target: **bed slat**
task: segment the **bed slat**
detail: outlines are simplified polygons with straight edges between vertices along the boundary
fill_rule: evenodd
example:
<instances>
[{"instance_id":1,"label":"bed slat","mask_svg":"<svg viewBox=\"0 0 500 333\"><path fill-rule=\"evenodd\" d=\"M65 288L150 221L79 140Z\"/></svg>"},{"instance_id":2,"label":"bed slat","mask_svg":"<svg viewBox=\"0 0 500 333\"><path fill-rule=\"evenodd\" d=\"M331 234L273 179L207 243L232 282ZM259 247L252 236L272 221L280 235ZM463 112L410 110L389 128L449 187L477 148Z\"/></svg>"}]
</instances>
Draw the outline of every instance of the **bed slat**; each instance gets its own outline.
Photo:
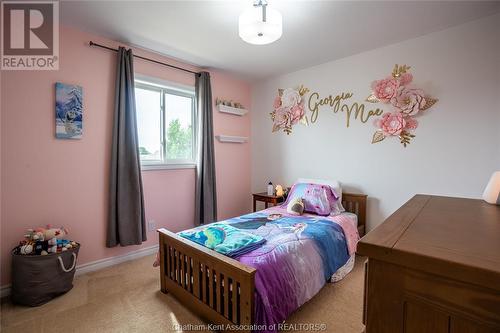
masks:
<instances>
[{"instance_id":1,"label":"bed slat","mask_svg":"<svg viewBox=\"0 0 500 333\"><path fill-rule=\"evenodd\" d=\"M224 275L224 315L227 319L231 319L229 317L229 281L227 275Z\"/></svg>"},{"instance_id":2,"label":"bed slat","mask_svg":"<svg viewBox=\"0 0 500 333\"><path fill-rule=\"evenodd\" d=\"M208 303L211 308L215 307L214 306L213 293L213 271L210 269L209 268L207 273L208 279Z\"/></svg>"},{"instance_id":3,"label":"bed slat","mask_svg":"<svg viewBox=\"0 0 500 333\"><path fill-rule=\"evenodd\" d=\"M231 289L232 316L232 321L237 324L237 284L235 280L232 280L231 283Z\"/></svg>"}]
</instances>

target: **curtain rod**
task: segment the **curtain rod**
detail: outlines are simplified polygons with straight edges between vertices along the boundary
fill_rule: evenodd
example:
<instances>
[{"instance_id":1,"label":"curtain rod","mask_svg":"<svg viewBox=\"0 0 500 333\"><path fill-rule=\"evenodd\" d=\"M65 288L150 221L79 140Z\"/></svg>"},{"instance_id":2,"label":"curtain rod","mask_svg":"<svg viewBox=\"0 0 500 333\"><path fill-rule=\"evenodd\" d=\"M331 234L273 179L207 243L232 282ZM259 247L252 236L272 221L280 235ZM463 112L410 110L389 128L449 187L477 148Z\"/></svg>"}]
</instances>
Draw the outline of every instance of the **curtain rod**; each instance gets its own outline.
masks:
<instances>
[{"instance_id":1,"label":"curtain rod","mask_svg":"<svg viewBox=\"0 0 500 333\"><path fill-rule=\"evenodd\" d=\"M193 71L180 67L172 65L162 62L149 58L133 54L134 57L147 61L166 66L175 69L190 73L196 75L200 75L200 73L198 72ZM98 47L112 51L118 52L118 49L113 48L93 42L94 41L89 41L89 46L91 47L93 46Z\"/></svg>"}]
</instances>

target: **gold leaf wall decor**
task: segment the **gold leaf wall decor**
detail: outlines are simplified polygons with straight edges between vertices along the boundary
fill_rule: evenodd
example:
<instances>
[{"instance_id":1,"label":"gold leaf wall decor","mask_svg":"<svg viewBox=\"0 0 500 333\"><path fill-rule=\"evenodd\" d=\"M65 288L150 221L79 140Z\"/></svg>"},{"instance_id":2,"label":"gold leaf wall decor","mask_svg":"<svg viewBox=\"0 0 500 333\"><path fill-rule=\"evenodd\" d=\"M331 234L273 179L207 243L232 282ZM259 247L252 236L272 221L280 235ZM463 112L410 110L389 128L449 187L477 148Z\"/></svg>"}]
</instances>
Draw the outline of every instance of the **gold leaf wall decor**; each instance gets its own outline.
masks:
<instances>
[{"instance_id":1,"label":"gold leaf wall decor","mask_svg":"<svg viewBox=\"0 0 500 333\"><path fill-rule=\"evenodd\" d=\"M430 97L426 97L426 102L425 106L424 106L419 110L424 111L432 107L438 100Z\"/></svg>"},{"instance_id":2,"label":"gold leaf wall decor","mask_svg":"<svg viewBox=\"0 0 500 333\"><path fill-rule=\"evenodd\" d=\"M378 130L374 132L372 140L372 144L375 143L379 142L385 139L385 137L382 131Z\"/></svg>"},{"instance_id":3,"label":"gold leaf wall decor","mask_svg":"<svg viewBox=\"0 0 500 333\"><path fill-rule=\"evenodd\" d=\"M365 100L366 102L373 103L377 103L381 101L379 100L373 93L369 95Z\"/></svg>"}]
</instances>

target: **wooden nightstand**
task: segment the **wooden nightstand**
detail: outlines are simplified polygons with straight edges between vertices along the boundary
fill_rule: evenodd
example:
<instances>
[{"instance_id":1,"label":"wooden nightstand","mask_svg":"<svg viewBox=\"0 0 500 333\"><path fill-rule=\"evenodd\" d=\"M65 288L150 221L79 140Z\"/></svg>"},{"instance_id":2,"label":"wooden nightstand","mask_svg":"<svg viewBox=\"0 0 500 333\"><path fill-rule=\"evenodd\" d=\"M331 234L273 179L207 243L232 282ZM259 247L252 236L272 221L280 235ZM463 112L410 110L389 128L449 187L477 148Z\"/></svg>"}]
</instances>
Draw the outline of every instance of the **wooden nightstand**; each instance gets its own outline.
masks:
<instances>
[{"instance_id":1,"label":"wooden nightstand","mask_svg":"<svg viewBox=\"0 0 500 333\"><path fill-rule=\"evenodd\" d=\"M259 193L254 193L253 196L253 210L255 213L256 209L256 205L257 201L260 201L265 203L265 208L269 208L269 203L273 204L275 206L280 203L284 202L284 196L280 197L273 195L268 195L267 192L263 192Z\"/></svg>"}]
</instances>

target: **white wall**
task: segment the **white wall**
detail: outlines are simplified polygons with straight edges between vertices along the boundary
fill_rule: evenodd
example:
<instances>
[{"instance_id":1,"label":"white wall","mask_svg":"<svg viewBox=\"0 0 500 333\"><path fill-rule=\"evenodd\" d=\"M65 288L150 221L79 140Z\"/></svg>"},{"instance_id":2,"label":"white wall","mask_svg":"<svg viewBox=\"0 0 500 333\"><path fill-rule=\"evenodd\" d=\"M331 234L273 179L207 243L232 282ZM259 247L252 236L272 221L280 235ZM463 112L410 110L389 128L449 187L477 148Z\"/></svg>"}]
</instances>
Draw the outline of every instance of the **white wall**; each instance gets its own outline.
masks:
<instances>
[{"instance_id":1,"label":"white wall","mask_svg":"<svg viewBox=\"0 0 500 333\"><path fill-rule=\"evenodd\" d=\"M479 198L492 172L500 169L500 40L500 15L498 14L445 30L385 47L260 82L253 87L252 138L252 190L264 190L267 181L289 185L298 177L339 179L349 191L363 192L369 196L368 215L368 228L372 229L415 194L422 193ZM371 120L364 124L354 119L346 129L346 115L342 113L335 114L327 107L321 110L317 122L307 127L298 124L289 136L283 133L271 133L272 124L269 115L278 88L296 87L301 84L325 96L342 92L355 92L352 101L362 102L370 93L370 82L389 75L395 63L411 65L415 83L430 95L439 98L439 102L418 119L420 124L413 142L405 149L395 137L372 145L371 138L375 129Z\"/></svg>"}]
</instances>

